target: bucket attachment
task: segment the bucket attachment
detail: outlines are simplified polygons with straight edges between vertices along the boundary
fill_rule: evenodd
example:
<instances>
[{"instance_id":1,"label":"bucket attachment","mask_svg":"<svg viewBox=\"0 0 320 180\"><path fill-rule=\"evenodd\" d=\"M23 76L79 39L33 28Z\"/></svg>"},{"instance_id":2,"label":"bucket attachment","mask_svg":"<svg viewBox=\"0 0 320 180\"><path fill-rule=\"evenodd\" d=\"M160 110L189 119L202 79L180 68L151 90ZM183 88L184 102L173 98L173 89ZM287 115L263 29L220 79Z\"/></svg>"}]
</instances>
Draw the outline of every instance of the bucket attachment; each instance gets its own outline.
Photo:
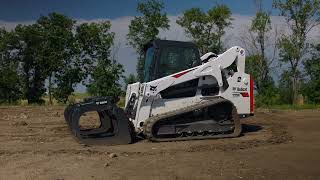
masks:
<instances>
[{"instance_id":1,"label":"bucket attachment","mask_svg":"<svg viewBox=\"0 0 320 180\"><path fill-rule=\"evenodd\" d=\"M127 144L132 143L134 136L134 131L129 121L124 112L121 108L117 107L110 97L97 97L93 98L87 99L83 102L68 106L65 110L64 115L67 123L73 135L78 138L81 143L88 144L106 144L110 145ZM84 115L88 112L93 112L91 111L95 111L99 114L100 125L98 128L82 129L80 126L80 117Z\"/></svg>"}]
</instances>

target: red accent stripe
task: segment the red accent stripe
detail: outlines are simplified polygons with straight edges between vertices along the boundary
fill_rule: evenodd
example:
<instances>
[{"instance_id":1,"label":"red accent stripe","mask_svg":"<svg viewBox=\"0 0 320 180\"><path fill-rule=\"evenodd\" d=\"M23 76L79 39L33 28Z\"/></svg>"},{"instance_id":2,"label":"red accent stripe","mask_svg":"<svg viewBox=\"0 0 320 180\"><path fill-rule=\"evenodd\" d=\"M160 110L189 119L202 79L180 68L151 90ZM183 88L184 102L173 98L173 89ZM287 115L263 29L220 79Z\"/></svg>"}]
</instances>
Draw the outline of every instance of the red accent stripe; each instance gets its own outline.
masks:
<instances>
[{"instance_id":1,"label":"red accent stripe","mask_svg":"<svg viewBox=\"0 0 320 180\"><path fill-rule=\"evenodd\" d=\"M189 72L195 70L193 69L185 71L184 71L174 75L172 75L172 77L177 78L178 78L184 75L185 74L187 74Z\"/></svg>"},{"instance_id":2,"label":"red accent stripe","mask_svg":"<svg viewBox=\"0 0 320 180\"><path fill-rule=\"evenodd\" d=\"M244 97L249 97L249 93L247 92L241 92L240 94Z\"/></svg>"},{"instance_id":3,"label":"red accent stripe","mask_svg":"<svg viewBox=\"0 0 320 180\"><path fill-rule=\"evenodd\" d=\"M251 74L250 76L250 111L253 115L254 111L254 93L253 95L254 88L254 86L253 88L254 84L253 79Z\"/></svg>"}]
</instances>

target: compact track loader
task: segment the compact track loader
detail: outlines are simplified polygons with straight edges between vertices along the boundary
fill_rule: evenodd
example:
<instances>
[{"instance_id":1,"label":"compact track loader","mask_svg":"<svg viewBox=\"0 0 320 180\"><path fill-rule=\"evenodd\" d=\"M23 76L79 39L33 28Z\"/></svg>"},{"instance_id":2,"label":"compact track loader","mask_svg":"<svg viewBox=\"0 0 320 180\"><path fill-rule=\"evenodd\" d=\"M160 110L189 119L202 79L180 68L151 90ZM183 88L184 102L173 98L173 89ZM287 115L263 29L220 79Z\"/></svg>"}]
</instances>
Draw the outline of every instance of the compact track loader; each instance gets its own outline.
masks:
<instances>
[{"instance_id":1,"label":"compact track loader","mask_svg":"<svg viewBox=\"0 0 320 180\"><path fill-rule=\"evenodd\" d=\"M67 107L65 111L65 118L72 132L81 142L90 143L98 142L108 144L125 144L132 143L137 136L146 138L152 141L168 141L238 137L241 133L240 117L245 117L253 115L253 81L250 75L245 73L245 50L237 46L231 48L219 55L209 52L200 57L199 52L195 44L188 42L183 42L163 40L154 40L144 46L145 57L144 76L144 81L128 85L126 92L125 109L118 108L113 99L108 97L91 98L79 103ZM92 129L82 129L79 125L80 117L90 111L97 111L100 118L100 127Z\"/></svg>"}]
</instances>

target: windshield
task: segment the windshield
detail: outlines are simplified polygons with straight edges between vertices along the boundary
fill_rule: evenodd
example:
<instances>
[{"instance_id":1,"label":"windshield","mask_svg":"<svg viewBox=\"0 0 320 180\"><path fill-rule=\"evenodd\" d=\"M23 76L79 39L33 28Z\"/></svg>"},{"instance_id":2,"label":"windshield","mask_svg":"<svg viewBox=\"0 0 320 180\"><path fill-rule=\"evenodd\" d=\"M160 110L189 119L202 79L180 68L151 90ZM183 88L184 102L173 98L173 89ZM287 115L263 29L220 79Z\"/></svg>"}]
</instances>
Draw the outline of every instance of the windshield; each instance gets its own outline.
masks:
<instances>
[{"instance_id":1,"label":"windshield","mask_svg":"<svg viewBox=\"0 0 320 180\"><path fill-rule=\"evenodd\" d=\"M187 69L200 65L200 59L199 59L197 50L193 48L187 47L166 47L162 49L161 54L160 61L158 69L157 77L155 78L159 78L167 76Z\"/></svg>"},{"instance_id":2,"label":"windshield","mask_svg":"<svg viewBox=\"0 0 320 180\"><path fill-rule=\"evenodd\" d=\"M149 47L146 53L144 68L144 82L149 82L150 80L150 72L153 59L154 55L154 47L150 47L150 49Z\"/></svg>"}]
</instances>

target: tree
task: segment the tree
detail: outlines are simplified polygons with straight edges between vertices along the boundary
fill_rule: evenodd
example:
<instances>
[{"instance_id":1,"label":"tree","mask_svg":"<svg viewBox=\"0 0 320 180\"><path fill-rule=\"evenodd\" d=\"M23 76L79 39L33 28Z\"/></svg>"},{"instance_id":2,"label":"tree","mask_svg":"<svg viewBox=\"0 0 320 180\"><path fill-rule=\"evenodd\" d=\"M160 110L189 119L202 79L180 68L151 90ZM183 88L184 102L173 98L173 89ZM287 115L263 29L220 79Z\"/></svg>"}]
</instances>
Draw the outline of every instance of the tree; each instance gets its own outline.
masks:
<instances>
[{"instance_id":1,"label":"tree","mask_svg":"<svg viewBox=\"0 0 320 180\"><path fill-rule=\"evenodd\" d=\"M127 89L128 84L132 84L137 82L138 81L135 75L133 74L129 74L128 76L124 78L125 85L125 89Z\"/></svg>"},{"instance_id":2,"label":"tree","mask_svg":"<svg viewBox=\"0 0 320 180\"><path fill-rule=\"evenodd\" d=\"M319 92L320 86L320 44L318 44L314 46L314 51L311 58L306 60L304 64L306 72L309 77L309 81L305 84L304 93L307 98L308 101L314 103L320 103L320 90Z\"/></svg>"},{"instance_id":3,"label":"tree","mask_svg":"<svg viewBox=\"0 0 320 180\"><path fill-rule=\"evenodd\" d=\"M268 79L270 79L269 72L269 66L271 63L266 59L265 50L266 45L265 42L267 38L266 36L267 34L271 29L271 22L269 14L261 10L257 12L255 17L252 21L251 27L250 31L251 31L256 34L256 38L254 43L256 43L259 47L259 51L258 62L255 67L259 68L258 74L255 78L257 88L260 92L264 89Z\"/></svg>"},{"instance_id":4,"label":"tree","mask_svg":"<svg viewBox=\"0 0 320 180\"><path fill-rule=\"evenodd\" d=\"M64 67L57 71L55 75L55 82L57 87L53 89L53 95L55 99L59 102L63 103L67 103L69 97L74 91L75 86L88 76L87 75L87 74L83 72L80 65L73 61L75 60L73 59L69 60L64 61Z\"/></svg>"},{"instance_id":5,"label":"tree","mask_svg":"<svg viewBox=\"0 0 320 180\"><path fill-rule=\"evenodd\" d=\"M75 28L75 21L63 15L55 13L51 13L47 16L42 16L38 19L37 23L41 28L44 38L42 47L40 52L44 62L48 62L49 63L46 69L47 74L48 78L48 87L49 101L52 105L52 100L51 95L53 91L54 98L58 100L58 102L66 103L68 101L68 97L72 94L77 83L79 83L86 78L88 73L85 73L85 69L82 69L83 65L80 56L81 52L77 44Z\"/></svg>"},{"instance_id":6,"label":"tree","mask_svg":"<svg viewBox=\"0 0 320 180\"><path fill-rule=\"evenodd\" d=\"M123 66L114 61L113 57L111 57L111 48L113 45L114 37L114 33L110 32L111 24L109 21L106 21L101 23L85 23L80 25L77 29L77 34L76 38L79 45L81 54L80 59L82 60L83 68L87 70L90 74L90 81L87 87L90 94L97 96L111 96L115 98L119 96L121 92L120 84L118 82L122 76L123 70Z\"/></svg>"},{"instance_id":7,"label":"tree","mask_svg":"<svg viewBox=\"0 0 320 180\"><path fill-rule=\"evenodd\" d=\"M52 103L52 89L54 89L54 96L60 101L66 102L65 100L73 91L74 85L82 80L83 78L80 73L78 60L75 54L80 54L80 51L76 50L74 34L74 29L75 21L57 13L51 13L47 16L41 16L34 25L18 25L14 30L15 37L11 44L12 48L11 51L15 53L15 58L18 60L21 71L20 75L22 76L24 97L28 100L28 103L43 103L42 97L46 91L45 84L46 79L50 80L48 85L50 103ZM52 87L55 82L58 87L54 88Z\"/></svg>"},{"instance_id":8,"label":"tree","mask_svg":"<svg viewBox=\"0 0 320 180\"><path fill-rule=\"evenodd\" d=\"M109 60L106 60L100 59L96 67L94 69L92 75L91 73L92 80L89 85L88 88L88 92L93 95L98 96L110 96L116 99L120 96L121 92L121 85L119 84L119 80L122 76L122 74L124 71L122 65L118 64L110 64Z\"/></svg>"},{"instance_id":9,"label":"tree","mask_svg":"<svg viewBox=\"0 0 320 180\"><path fill-rule=\"evenodd\" d=\"M225 29L231 25L231 11L227 6L223 5L217 5L207 11L207 13L203 12L200 8L193 8L186 11L183 14L176 22L182 27L183 27L187 35L189 35L192 39L197 45L199 49L201 54L204 54L211 51L215 53L219 53L223 51L223 45L221 40L223 35L225 34Z\"/></svg>"},{"instance_id":10,"label":"tree","mask_svg":"<svg viewBox=\"0 0 320 180\"><path fill-rule=\"evenodd\" d=\"M278 99L277 93L277 89L275 85L274 81L270 75L268 75L262 78L263 73L262 75L261 66L261 57L260 53L255 55L251 55L246 57L246 72L253 76L255 87L258 93L255 98L255 104L258 106L267 105L271 105L277 103ZM267 66L265 66L265 68L270 68Z\"/></svg>"},{"instance_id":11,"label":"tree","mask_svg":"<svg viewBox=\"0 0 320 180\"><path fill-rule=\"evenodd\" d=\"M266 85L270 84L269 79L272 79L269 74L269 69L271 64L273 60L267 58L265 53L267 37L268 33L271 29L271 22L269 14L261 10L259 10L256 14L251 23L251 26L248 33L250 41L244 43L249 43L251 47L252 51L251 57L247 57L247 64L250 68L247 72L253 75L255 82L256 88L259 94L263 93L262 91L266 89Z\"/></svg>"},{"instance_id":12,"label":"tree","mask_svg":"<svg viewBox=\"0 0 320 180\"><path fill-rule=\"evenodd\" d=\"M11 51L14 52L21 68L21 73L23 84L23 88L24 96L28 101L28 103L44 103L42 97L45 91L45 80L47 77L47 73L46 68L49 67L49 62L44 61L42 57L40 56L43 45L43 39L44 37L41 30L40 26L37 24L30 25L18 25L15 29L15 37L11 46Z\"/></svg>"},{"instance_id":13,"label":"tree","mask_svg":"<svg viewBox=\"0 0 320 180\"><path fill-rule=\"evenodd\" d=\"M0 103L13 103L20 99L22 95L21 80L19 75L18 74L18 62L12 57L10 49L10 44L12 40L14 34L12 32L8 32L3 29L0 28L0 75L1 73L0 80Z\"/></svg>"},{"instance_id":14,"label":"tree","mask_svg":"<svg viewBox=\"0 0 320 180\"><path fill-rule=\"evenodd\" d=\"M261 0L256 0L257 6L259 7L254 17L251 22L251 24L241 37L241 41L246 48L247 52L246 65L246 72L252 75L255 83L256 89L258 93L256 99L266 100L268 98L263 98L263 96L270 97L268 95L276 92L268 92L271 90L275 90L275 85L273 80L270 74L270 69L274 69L272 66L276 56L277 48L277 43L278 33L277 28L272 29L270 16L268 12L263 9ZM267 54L265 49L269 49L269 52L273 52ZM265 104L262 101L261 104Z\"/></svg>"},{"instance_id":15,"label":"tree","mask_svg":"<svg viewBox=\"0 0 320 180\"><path fill-rule=\"evenodd\" d=\"M215 47L212 51L214 51L214 50L219 53L221 53L223 50L223 46L221 42L222 37L225 33L225 28L229 27L231 24L231 20L232 20L231 16L231 12L229 8L225 5L218 5L208 10L208 13L209 19L213 20L215 27L216 25L217 41L218 41Z\"/></svg>"},{"instance_id":16,"label":"tree","mask_svg":"<svg viewBox=\"0 0 320 180\"><path fill-rule=\"evenodd\" d=\"M138 2L137 11L143 15L141 16L135 16L133 20L131 20L129 27L129 31L127 35L128 43L135 49L138 56L137 70L138 78L142 82L144 78L143 75L144 75L143 71L144 67L143 46L145 44L151 40L156 39L159 33L159 29L165 30L169 29L169 20L166 14L162 12L164 5L161 1L155 0L146 0Z\"/></svg>"},{"instance_id":17,"label":"tree","mask_svg":"<svg viewBox=\"0 0 320 180\"><path fill-rule=\"evenodd\" d=\"M78 71L68 70L64 70L68 67L69 70L70 65L74 59L75 52L74 47L75 41L74 43L73 31L72 33L75 23L75 21L63 15L55 13L51 13L47 16L41 16L37 21L41 29L43 37L43 44L41 48L41 59L49 65L45 69L48 76L48 87L49 103L52 104L52 98L53 80L57 72L57 77L56 82L58 86L55 90L55 96L59 101L63 101L73 92L73 88L68 85L71 78L78 75L70 74L71 72L78 73ZM67 76L62 76L63 72L65 72ZM68 80L68 83L63 82ZM60 80L64 79L64 81Z\"/></svg>"},{"instance_id":18,"label":"tree","mask_svg":"<svg viewBox=\"0 0 320 180\"><path fill-rule=\"evenodd\" d=\"M51 93L60 102L66 103L69 97L74 91L75 86L82 81L84 83L88 76L91 75L90 81L87 85L90 92L95 95L103 95L117 96L121 91L118 81L122 76L123 70L122 66L116 62L115 56L110 57L110 48L113 44L114 34L110 32L111 25L109 21L98 23L85 23L77 26L75 21L63 15L55 13L51 13L46 16L41 16L34 25L19 25L10 33L0 28L0 70L2 77L0 77L0 102L13 102L20 98L22 93L29 103L43 103L42 98L46 90L44 81L49 80L49 95L50 103L52 103Z\"/></svg>"},{"instance_id":19,"label":"tree","mask_svg":"<svg viewBox=\"0 0 320 180\"><path fill-rule=\"evenodd\" d=\"M320 23L320 4L319 0L274 0L273 5L276 8L280 11L280 15L284 16L289 26L290 32L286 34L283 34L279 41L279 45L280 51L279 55L282 62L289 64L289 69L285 72L290 76L288 79L290 82L292 102L290 103L296 103L299 87L299 80L301 72L300 68L305 58L308 53L308 48L306 45L307 41L307 37L310 31Z\"/></svg>"}]
</instances>

